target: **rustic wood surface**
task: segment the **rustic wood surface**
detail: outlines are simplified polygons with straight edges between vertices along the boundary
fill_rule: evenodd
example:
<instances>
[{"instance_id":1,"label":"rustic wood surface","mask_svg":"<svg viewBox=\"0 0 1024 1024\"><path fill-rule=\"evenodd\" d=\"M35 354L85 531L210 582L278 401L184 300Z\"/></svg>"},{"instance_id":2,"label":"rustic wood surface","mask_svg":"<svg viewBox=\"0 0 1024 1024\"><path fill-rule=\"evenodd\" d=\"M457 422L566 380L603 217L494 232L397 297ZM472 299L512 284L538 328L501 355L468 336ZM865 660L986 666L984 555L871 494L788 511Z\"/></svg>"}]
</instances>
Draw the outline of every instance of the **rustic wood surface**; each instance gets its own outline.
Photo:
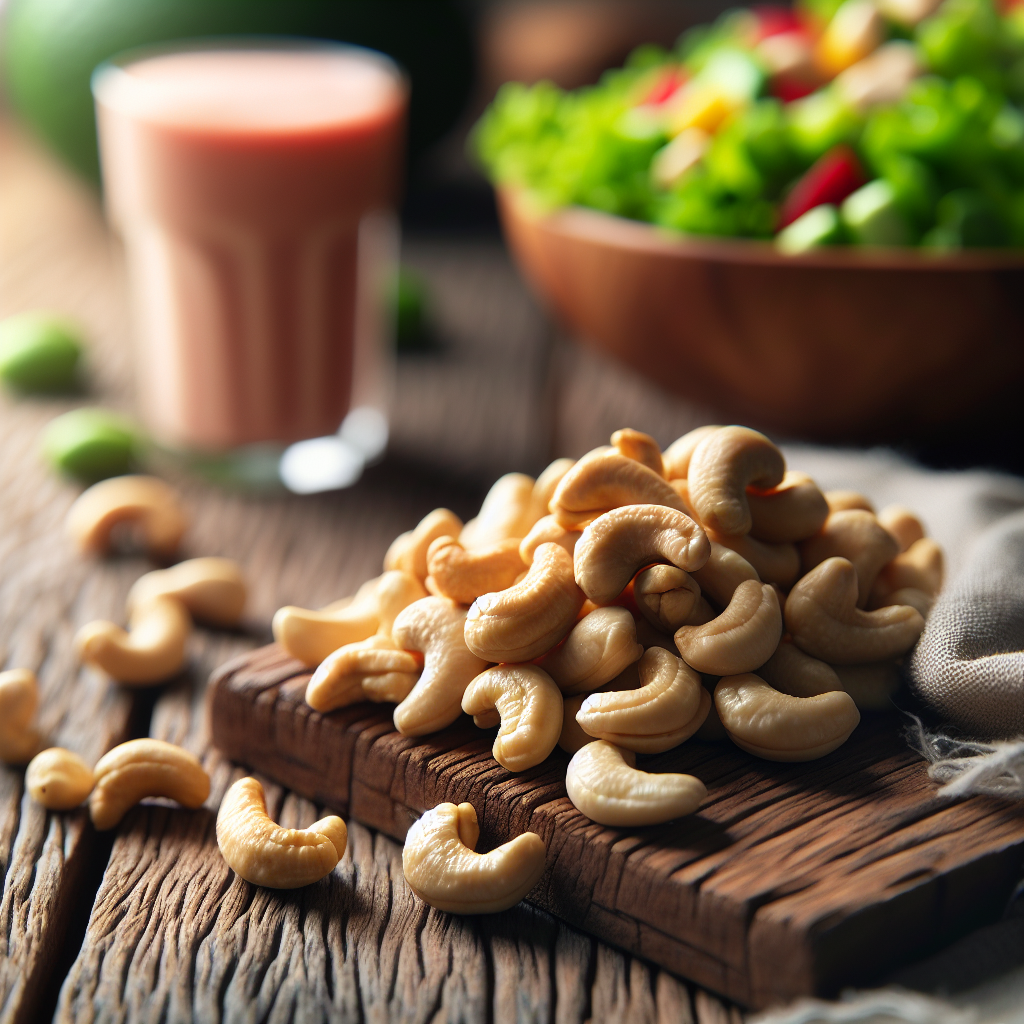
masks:
<instances>
[{"instance_id":1,"label":"rustic wood surface","mask_svg":"<svg viewBox=\"0 0 1024 1024\"><path fill-rule=\"evenodd\" d=\"M563 787L568 756L558 750L534 770L513 774L499 767L489 753L495 730L478 731L468 717L441 733L421 739L402 737L392 727L389 708L365 703L322 716L303 702L309 671L273 644L226 665L214 680L209 704L216 747L312 798L401 839L418 814L442 801L471 801L481 817L482 843L497 845L528 829L542 835L548 848L547 873L528 898L562 918L749 1006L762 1007L805 995L835 995L842 988L871 982L894 967L999 916L1018 880L1024 855L1024 817L1012 802L977 798L955 804L939 799L920 759L906 747L895 714L867 715L849 741L836 752L810 764L771 764L752 757L728 744L690 742L665 754L641 759L646 770L693 773L708 786L709 797L697 815L656 828L618 830L596 826L572 806Z\"/></svg>"},{"instance_id":2,"label":"rustic wood surface","mask_svg":"<svg viewBox=\"0 0 1024 1024\"><path fill-rule=\"evenodd\" d=\"M400 365L392 457L347 493L307 499L231 494L186 481L182 491L193 520L183 554L222 554L241 560L252 586L246 625L234 633L195 632L189 669L173 684L154 693L127 693L75 664L70 644L76 627L97 616L119 618L130 582L152 566L137 556L84 561L62 535L61 520L78 490L48 475L37 454L39 432L52 416L84 401L131 410L127 307L118 249L107 235L95 198L56 167L0 116L0 316L42 306L75 315L91 340L90 394L74 400L20 400L0 395L0 666L37 668L43 687L42 723L51 738L91 759L125 737L153 734L184 743L203 757L215 780L210 802L199 812L150 805L134 811L112 835L97 836L82 813L46 814L25 796L22 772L0 767L0 865L3 875L0 933L0 1023L50 1019L110 1021L265 1020L629 1020L725 1024L742 1020L738 1009L527 904L494 918L461 920L423 908L405 888L395 841L353 822L347 856L329 879L301 893L268 893L230 876L217 850L212 828L217 798L238 771L210 747L201 710L211 669L268 641L270 615L283 602L325 603L376 572L388 540L439 503L468 516L497 472L542 466L552 448L579 453L642 407L649 428L672 437L701 416L645 389L627 374L602 403L591 401L601 364L584 360L570 377L571 354L560 351L553 388L538 388L551 338L496 243L416 243L407 252L432 282L443 349L436 355L403 361ZM305 799L268 783L271 807L288 824L306 824L321 812Z\"/></svg>"}]
</instances>

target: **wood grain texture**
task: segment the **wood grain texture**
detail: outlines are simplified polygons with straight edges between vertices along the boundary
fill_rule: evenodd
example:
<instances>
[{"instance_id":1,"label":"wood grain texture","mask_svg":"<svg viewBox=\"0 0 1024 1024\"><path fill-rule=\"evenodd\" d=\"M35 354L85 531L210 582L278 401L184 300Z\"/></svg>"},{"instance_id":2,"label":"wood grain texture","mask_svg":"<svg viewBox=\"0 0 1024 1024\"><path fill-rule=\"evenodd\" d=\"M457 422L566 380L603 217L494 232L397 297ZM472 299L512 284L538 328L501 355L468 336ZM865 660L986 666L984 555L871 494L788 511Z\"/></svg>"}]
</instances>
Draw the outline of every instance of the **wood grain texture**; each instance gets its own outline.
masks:
<instances>
[{"instance_id":1,"label":"wood grain texture","mask_svg":"<svg viewBox=\"0 0 1024 1024\"><path fill-rule=\"evenodd\" d=\"M220 749L294 789L400 839L420 812L441 802L470 800L481 816L483 843L498 844L528 829L542 835L548 847L548 872L529 898L558 917L749 1006L761 1007L806 994L831 995L847 985L864 983L984 922L995 919L1005 905L1024 864L1024 819L1013 803L977 798L953 804L938 798L921 761L907 748L893 715L867 716L848 743L826 758L802 765L762 762L726 744L692 743L644 760L645 770L693 773L708 785L709 797L697 815L668 825L631 831L599 827L574 809L564 792L566 756L558 750L543 764L517 775L503 770L489 754L494 731L478 731L468 718L430 738L404 738L393 730L387 708L363 703L323 716L303 703L308 672L273 645L225 666L213 679L210 706L214 742Z\"/></svg>"}]
</instances>

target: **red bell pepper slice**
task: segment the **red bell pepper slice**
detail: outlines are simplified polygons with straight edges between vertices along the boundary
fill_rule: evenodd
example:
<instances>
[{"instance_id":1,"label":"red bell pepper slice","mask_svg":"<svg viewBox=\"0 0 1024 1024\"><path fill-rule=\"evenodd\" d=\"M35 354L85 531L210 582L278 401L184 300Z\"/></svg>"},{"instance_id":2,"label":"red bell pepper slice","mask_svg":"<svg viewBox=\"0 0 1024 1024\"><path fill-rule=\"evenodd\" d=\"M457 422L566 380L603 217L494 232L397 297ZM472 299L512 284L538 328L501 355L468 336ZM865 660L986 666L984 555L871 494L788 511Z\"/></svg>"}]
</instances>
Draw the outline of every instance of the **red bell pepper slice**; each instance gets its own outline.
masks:
<instances>
[{"instance_id":1,"label":"red bell pepper slice","mask_svg":"<svg viewBox=\"0 0 1024 1024\"><path fill-rule=\"evenodd\" d=\"M791 8L777 5L760 5L752 7L752 12L757 20L757 42L775 35L801 30L805 27L802 21Z\"/></svg>"},{"instance_id":2,"label":"red bell pepper slice","mask_svg":"<svg viewBox=\"0 0 1024 1024\"><path fill-rule=\"evenodd\" d=\"M780 229L785 227L813 208L823 204L839 205L844 199L866 183L867 179L855 153L847 145L837 145L820 157L794 185L783 203L779 225Z\"/></svg>"},{"instance_id":3,"label":"red bell pepper slice","mask_svg":"<svg viewBox=\"0 0 1024 1024\"><path fill-rule=\"evenodd\" d=\"M655 83L642 101L640 105L651 105L655 106L663 104L669 100L686 82L686 77L680 68L669 68Z\"/></svg>"}]
</instances>

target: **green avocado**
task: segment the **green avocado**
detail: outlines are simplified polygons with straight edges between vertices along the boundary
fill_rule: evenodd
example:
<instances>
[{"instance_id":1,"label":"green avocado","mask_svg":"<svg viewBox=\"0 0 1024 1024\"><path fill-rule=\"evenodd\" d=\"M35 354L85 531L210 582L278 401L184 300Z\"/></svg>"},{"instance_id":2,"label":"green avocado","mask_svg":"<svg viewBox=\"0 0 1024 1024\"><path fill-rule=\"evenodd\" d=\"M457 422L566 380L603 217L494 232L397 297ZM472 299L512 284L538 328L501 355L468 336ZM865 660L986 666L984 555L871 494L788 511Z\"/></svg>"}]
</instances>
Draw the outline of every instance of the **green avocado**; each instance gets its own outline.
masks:
<instances>
[{"instance_id":1,"label":"green avocado","mask_svg":"<svg viewBox=\"0 0 1024 1024\"><path fill-rule=\"evenodd\" d=\"M180 39L224 35L272 35L331 39L365 46L387 53L403 67L411 79L410 148L413 157L442 135L460 114L472 83L474 70L471 27L459 0L10 0L5 35L4 67L10 102L63 159L89 179L100 180L90 76L95 66L121 50Z\"/></svg>"}]
</instances>

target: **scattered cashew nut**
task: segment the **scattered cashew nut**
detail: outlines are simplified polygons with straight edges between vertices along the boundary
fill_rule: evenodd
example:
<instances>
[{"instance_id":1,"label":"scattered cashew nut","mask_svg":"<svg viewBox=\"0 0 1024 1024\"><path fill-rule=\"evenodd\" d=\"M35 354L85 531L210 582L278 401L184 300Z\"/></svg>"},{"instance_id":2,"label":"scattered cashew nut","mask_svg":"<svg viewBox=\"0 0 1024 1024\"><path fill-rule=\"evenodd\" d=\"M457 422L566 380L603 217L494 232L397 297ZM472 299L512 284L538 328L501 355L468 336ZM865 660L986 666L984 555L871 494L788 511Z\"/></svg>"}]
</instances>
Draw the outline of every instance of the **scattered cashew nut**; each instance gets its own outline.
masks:
<instances>
[{"instance_id":1,"label":"scattered cashew nut","mask_svg":"<svg viewBox=\"0 0 1024 1024\"><path fill-rule=\"evenodd\" d=\"M809 475L789 469L778 487L768 491L747 490L747 499L752 521L751 535L759 540L770 543L783 543L800 541L813 536L823 527L830 513L827 500Z\"/></svg>"},{"instance_id":2,"label":"scattered cashew nut","mask_svg":"<svg viewBox=\"0 0 1024 1024\"><path fill-rule=\"evenodd\" d=\"M826 492L824 495L831 513L849 510L862 510L874 514L875 508L871 501L861 493L853 490L838 489Z\"/></svg>"},{"instance_id":3,"label":"scattered cashew nut","mask_svg":"<svg viewBox=\"0 0 1024 1024\"><path fill-rule=\"evenodd\" d=\"M616 606L595 609L585 616L572 628L564 642L541 659L538 664L550 675L564 696L593 691L609 682L642 656L644 650L637 641L636 625L632 615L627 609Z\"/></svg>"},{"instance_id":4,"label":"scattered cashew nut","mask_svg":"<svg viewBox=\"0 0 1024 1024\"><path fill-rule=\"evenodd\" d=\"M837 690L809 697L795 697L776 690L756 674L746 673L722 678L716 686L714 700L721 720L732 741L743 750L768 760L789 762L813 760L832 752L845 742L860 721L860 714L852 698L845 691Z\"/></svg>"},{"instance_id":5,"label":"scattered cashew nut","mask_svg":"<svg viewBox=\"0 0 1024 1024\"><path fill-rule=\"evenodd\" d=\"M365 640L346 645L331 653L317 668L307 685L305 696L306 702L315 710L324 713L365 700L400 702L410 693L419 675L421 667L419 659L411 652L399 649L390 637L376 635Z\"/></svg>"},{"instance_id":6,"label":"scattered cashew nut","mask_svg":"<svg viewBox=\"0 0 1024 1024\"><path fill-rule=\"evenodd\" d=\"M166 569L149 572L138 579L129 592L127 606L129 614L159 596L176 598L183 603L193 618L221 627L233 627L239 622L246 600L246 589L240 566L231 559L215 557L203 557L185 561Z\"/></svg>"},{"instance_id":7,"label":"scattered cashew nut","mask_svg":"<svg viewBox=\"0 0 1024 1024\"><path fill-rule=\"evenodd\" d=\"M478 515L465 524L458 536L460 543L468 550L488 548L502 541L514 538L520 540L525 537L534 523L546 510L542 508L535 509L533 498L535 483L533 477L519 473L509 473L499 478L492 486L485 497Z\"/></svg>"},{"instance_id":8,"label":"scattered cashew nut","mask_svg":"<svg viewBox=\"0 0 1024 1024\"><path fill-rule=\"evenodd\" d=\"M408 830L403 851L403 866L406 880L418 897L436 909L457 914L478 914L499 912L515 905L537 884L544 872L546 850L542 839L536 833L526 832L486 854L478 854L474 850L480 831L472 804L442 803L422 815Z\"/></svg>"},{"instance_id":9,"label":"scattered cashew nut","mask_svg":"<svg viewBox=\"0 0 1024 1024\"><path fill-rule=\"evenodd\" d=\"M779 692L795 697L805 698L843 689L843 684L836 670L828 664L807 654L789 639L783 639L770 659L757 670L757 675Z\"/></svg>"},{"instance_id":10,"label":"scattered cashew nut","mask_svg":"<svg viewBox=\"0 0 1024 1024\"><path fill-rule=\"evenodd\" d=\"M899 544L901 553L907 551L912 544L926 536L923 524L916 514L904 507L897 505L890 505L880 511L877 517L882 526L892 534Z\"/></svg>"},{"instance_id":11,"label":"scattered cashew nut","mask_svg":"<svg viewBox=\"0 0 1024 1024\"><path fill-rule=\"evenodd\" d=\"M722 428L720 425L705 425L692 430L672 443L663 453L663 462L668 480L686 479L694 450L704 439Z\"/></svg>"},{"instance_id":12,"label":"scattered cashew nut","mask_svg":"<svg viewBox=\"0 0 1024 1024\"><path fill-rule=\"evenodd\" d=\"M761 581L779 585L788 589L800 576L800 552L794 543L769 543L758 540L750 535L726 535L707 528L707 534L712 543L719 543L733 550L752 566Z\"/></svg>"},{"instance_id":13,"label":"scattered cashew nut","mask_svg":"<svg viewBox=\"0 0 1024 1024\"><path fill-rule=\"evenodd\" d=\"M575 753L567 767L566 792L574 806L591 820L608 826L629 827L659 824L695 812L708 793L705 786L692 775L667 773L646 773L635 768L635 754L603 740L594 740Z\"/></svg>"},{"instance_id":14,"label":"scattered cashew nut","mask_svg":"<svg viewBox=\"0 0 1024 1024\"><path fill-rule=\"evenodd\" d=\"M427 561L427 552L432 541L441 536L458 536L463 528L462 520L448 509L438 508L427 514L413 530L401 534L393 541L385 555L383 567L385 571L400 570L410 573L422 583L428 574Z\"/></svg>"},{"instance_id":15,"label":"scattered cashew nut","mask_svg":"<svg viewBox=\"0 0 1024 1024\"><path fill-rule=\"evenodd\" d=\"M732 548L712 540L710 556L704 566L692 573L693 578L700 588L701 592L722 607L726 607L731 600L737 586L745 580L752 580L760 583L761 579L754 567L741 555Z\"/></svg>"},{"instance_id":16,"label":"scattered cashew nut","mask_svg":"<svg viewBox=\"0 0 1024 1024\"><path fill-rule=\"evenodd\" d=\"M561 526L553 515L545 515L536 522L520 544L519 551L523 563L528 566L532 564L536 550L541 544L551 542L559 544L571 555L573 555L576 543L582 535L582 530L568 530Z\"/></svg>"},{"instance_id":17,"label":"scattered cashew nut","mask_svg":"<svg viewBox=\"0 0 1024 1024\"><path fill-rule=\"evenodd\" d=\"M566 474L575 464L575 459L562 457L554 460L545 468L537 478L533 486L532 499L534 526L538 520L548 515L550 502L559 483Z\"/></svg>"},{"instance_id":18,"label":"scattered cashew nut","mask_svg":"<svg viewBox=\"0 0 1024 1024\"><path fill-rule=\"evenodd\" d=\"M142 475L126 475L103 480L90 487L77 498L68 513L67 528L82 552L104 554L110 550L112 531L121 524L133 524L141 533L145 548L151 555L161 560L172 558L189 523L180 505L178 492L165 482L155 477Z\"/></svg>"},{"instance_id":19,"label":"scattered cashew nut","mask_svg":"<svg viewBox=\"0 0 1024 1024\"><path fill-rule=\"evenodd\" d=\"M638 573L633 582L633 595L637 606L646 619L657 628L672 633L682 625L687 623L697 607L701 594L700 588L694 578L684 571L673 566L658 564Z\"/></svg>"},{"instance_id":20,"label":"scattered cashew nut","mask_svg":"<svg viewBox=\"0 0 1024 1024\"><path fill-rule=\"evenodd\" d=\"M116 746L102 757L94 768L95 784L89 803L91 820L97 830L108 830L118 825L128 810L147 797L167 797L190 809L199 808L209 796L210 780L197 758L183 748L160 740L147 738L132 740Z\"/></svg>"},{"instance_id":21,"label":"scattered cashew nut","mask_svg":"<svg viewBox=\"0 0 1024 1024\"><path fill-rule=\"evenodd\" d=\"M911 648L924 628L924 618L911 606L889 606L868 613L857 607L858 586L856 571L849 560L834 556L821 563L795 585L785 601L785 623L796 644L808 654L834 665L865 663L897 657Z\"/></svg>"},{"instance_id":22,"label":"scattered cashew nut","mask_svg":"<svg viewBox=\"0 0 1024 1024\"><path fill-rule=\"evenodd\" d=\"M53 747L36 754L27 767L25 777L26 788L33 799L49 811L64 811L77 807L87 798L93 789L95 780L93 772L79 755L63 748Z\"/></svg>"},{"instance_id":23,"label":"scattered cashew nut","mask_svg":"<svg viewBox=\"0 0 1024 1024\"><path fill-rule=\"evenodd\" d=\"M529 664L504 664L485 670L470 683L462 699L462 711L475 717L496 709L500 717L500 727L492 748L494 759L509 771L518 772L537 765L551 753L558 741L562 728L563 697L551 676L538 666Z\"/></svg>"},{"instance_id":24,"label":"scattered cashew nut","mask_svg":"<svg viewBox=\"0 0 1024 1024\"><path fill-rule=\"evenodd\" d=\"M33 722L39 703L39 689L36 674L29 669L10 669L0 673L0 761L8 764L19 765L29 762L40 746L40 736Z\"/></svg>"},{"instance_id":25,"label":"scattered cashew nut","mask_svg":"<svg viewBox=\"0 0 1024 1024\"><path fill-rule=\"evenodd\" d=\"M665 469L660 448L655 440L648 434L629 428L624 428L614 432L611 437L611 445L622 455L642 463L660 476L665 477Z\"/></svg>"},{"instance_id":26,"label":"scattered cashew nut","mask_svg":"<svg viewBox=\"0 0 1024 1024\"><path fill-rule=\"evenodd\" d=\"M910 587L921 592L933 599L941 590L944 573L944 556L941 548L933 539L922 537L914 542L882 568L873 585L868 604L870 607L893 603L891 597L897 592Z\"/></svg>"},{"instance_id":27,"label":"scattered cashew nut","mask_svg":"<svg viewBox=\"0 0 1024 1024\"><path fill-rule=\"evenodd\" d=\"M428 580L433 581L433 592L467 606L483 594L508 589L524 570L524 563L519 551L521 541L513 537L489 546L467 551L459 541L452 537L441 537L433 541L428 552Z\"/></svg>"},{"instance_id":28,"label":"scattered cashew nut","mask_svg":"<svg viewBox=\"0 0 1024 1024\"><path fill-rule=\"evenodd\" d=\"M331 873L343 855L347 845L347 829L343 819L334 815L320 819L304 830L281 827L268 816L263 788L256 778L248 777L238 780L229 788L222 801L217 817L216 830L218 845L227 864L242 878L254 884L277 889L293 889L316 882Z\"/></svg>"}]
</instances>

